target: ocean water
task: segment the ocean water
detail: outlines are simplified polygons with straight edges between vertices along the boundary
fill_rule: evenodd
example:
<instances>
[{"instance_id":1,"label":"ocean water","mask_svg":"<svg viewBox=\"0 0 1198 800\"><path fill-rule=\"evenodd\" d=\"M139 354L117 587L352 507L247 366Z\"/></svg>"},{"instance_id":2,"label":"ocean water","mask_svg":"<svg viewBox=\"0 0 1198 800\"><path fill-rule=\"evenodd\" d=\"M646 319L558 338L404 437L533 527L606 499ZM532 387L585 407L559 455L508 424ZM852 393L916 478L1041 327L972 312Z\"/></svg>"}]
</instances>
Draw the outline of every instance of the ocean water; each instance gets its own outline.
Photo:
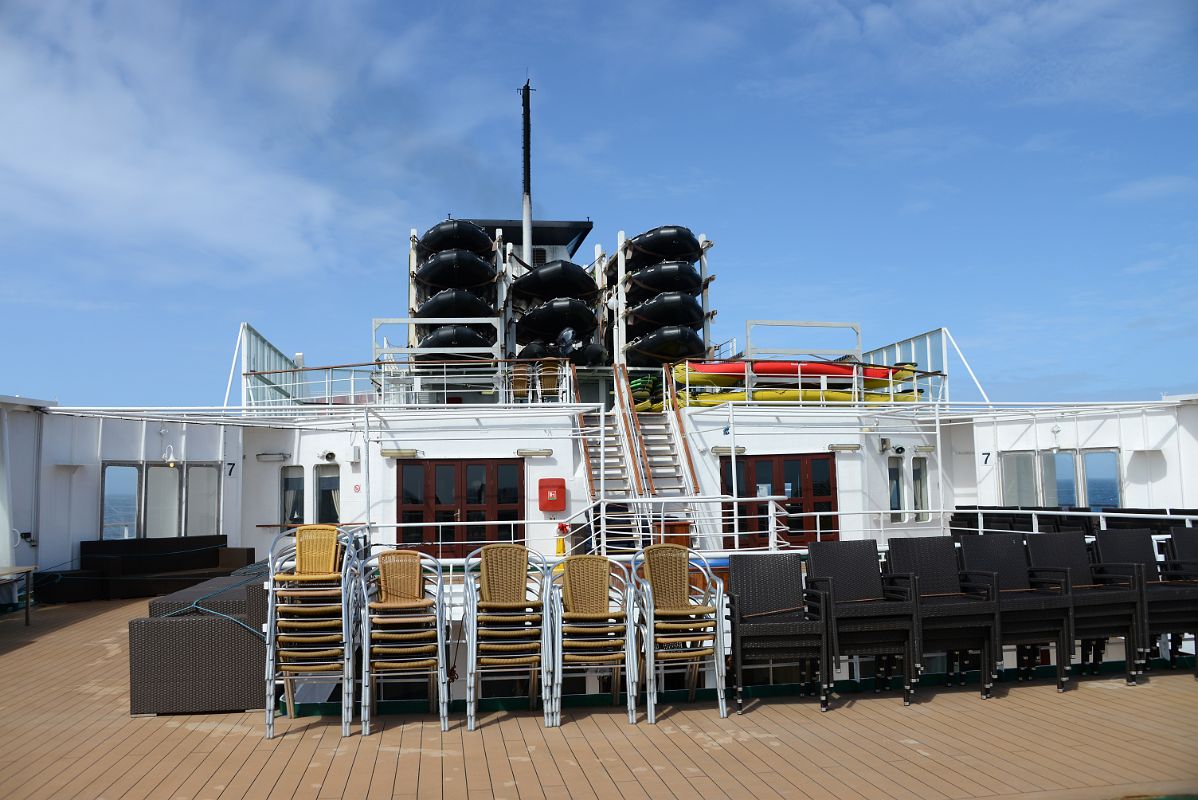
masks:
<instances>
[{"instance_id":1,"label":"ocean water","mask_svg":"<svg viewBox=\"0 0 1198 800\"><path fill-rule=\"evenodd\" d=\"M135 495L108 494L104 499L104 506L102 539L113 539L134 538L136 534L137 504Z\"/></svg>"},{"instance_id":2,"label":"ocean water","mask_svg":"<svg viewBox=\"0 0 1198 800\"><path fill-rule=\"evenodd\" d=\"M1099 478L1088 478L1086 484L1088 505L1093 510L1105 507L1116 507L1120 505L1119 486L1117 479Z\"/></svg>"}]
</instances>

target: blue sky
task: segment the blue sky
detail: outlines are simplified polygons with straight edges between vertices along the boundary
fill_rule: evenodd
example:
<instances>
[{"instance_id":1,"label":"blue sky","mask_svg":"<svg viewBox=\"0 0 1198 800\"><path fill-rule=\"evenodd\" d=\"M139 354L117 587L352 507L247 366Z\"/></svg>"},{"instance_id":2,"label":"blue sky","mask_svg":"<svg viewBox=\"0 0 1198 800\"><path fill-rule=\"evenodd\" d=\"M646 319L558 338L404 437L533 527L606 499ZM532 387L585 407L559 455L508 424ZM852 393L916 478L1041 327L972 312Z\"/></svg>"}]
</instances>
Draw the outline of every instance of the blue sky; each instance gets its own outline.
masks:
<instances>
[{"instance_id":1,"label":"blue sky","mask_svg":"<svg viewBox=\"0 0 1198 800\"><path fill-rule=\"evenodd\" d=\"M238 324L248 320L287 352L304 351L308 365L368 360L371 318L404 313L407 232L453 216L519 216L519 85L530 75L534 85L534 190L537 217L596 221L584 250L660 224L685 224L712 237L717 338L742 337L745 318L861 321L868 347L943 325L950 327L992 397L1005 400L1148 399L1198 387L1198 4L1191 2L948 0L884 3L783 0L747 5L636 0L601 4L22 2L0 2L0 391L81 404L220 404Z\"/></svg>"}]
</instances>

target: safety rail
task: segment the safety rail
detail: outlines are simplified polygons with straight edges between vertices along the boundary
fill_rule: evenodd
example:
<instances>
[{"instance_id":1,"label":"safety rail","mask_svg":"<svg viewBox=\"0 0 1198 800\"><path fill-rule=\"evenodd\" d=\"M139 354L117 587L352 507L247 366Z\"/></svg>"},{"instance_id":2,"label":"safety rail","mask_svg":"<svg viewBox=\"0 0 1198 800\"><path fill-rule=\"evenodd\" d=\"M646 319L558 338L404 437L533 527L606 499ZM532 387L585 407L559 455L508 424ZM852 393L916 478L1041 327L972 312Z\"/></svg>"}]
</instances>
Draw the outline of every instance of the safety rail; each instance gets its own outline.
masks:
<instances>
[{"instance_id":1,"label":"safety rail","mask_svg":"<svg viewBox=\"0 0 1198 800\"><path fill-rule=\"evenodd\" d=\"M568 362L560 359L510 359L479 361L381 361L347 365L304 367L243 373L243 397L245 407L274 409L295 406L426 405L460 402L465 395L473 402L498 403L563 403L575 398L576 373Z\"/></svg>"}]
</instances>

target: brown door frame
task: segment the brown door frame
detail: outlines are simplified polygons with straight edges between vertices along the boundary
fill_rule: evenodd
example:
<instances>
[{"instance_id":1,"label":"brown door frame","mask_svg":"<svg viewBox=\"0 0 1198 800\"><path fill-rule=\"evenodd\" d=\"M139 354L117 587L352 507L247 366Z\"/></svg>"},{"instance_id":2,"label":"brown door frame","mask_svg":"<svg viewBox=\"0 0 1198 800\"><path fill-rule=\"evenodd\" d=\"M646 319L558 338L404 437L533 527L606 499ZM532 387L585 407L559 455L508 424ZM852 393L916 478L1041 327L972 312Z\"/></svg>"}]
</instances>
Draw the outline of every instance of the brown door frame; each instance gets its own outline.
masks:
<instances>
[{"instance_id":1,"label":"brown door frame","mask_svg":"<svg viewBox=\"0 0 1198 800\"><path fill-rule=\"evenodd\" d=\"M421 531L419 542L411 541L410 527L397 529L397 542L402 546L422 551L438 557L459 558L487 542L524 539L523 525L502 526L496 523L500 516L508 516L516 520L523 519L525 477L523 459L480 459L397 459L396 522L403 522L406 515L419 514L422 522L466 522L481 514L482 520L493 523L483 526L453 526L438 528L431 525L415 529ZM422 470L422 494L420 503L405 503L403 491L404 466L419 466ZM502 503L498 501L500 466L515 466L516 486L515 502ZM481 503L468 501L469 475L471 466L484 468L484 494ZM451 469L452 501L437 503L437 474Z\"/></svg>"},{"instance_id":2,"label":"brown door frame","mask_svg":"<svg viewBox=\"0 0 1198 800\"><path fill-rule=\"evenodd\" d=\"M798 460L800 464L799 474L800 496L791 496L783 505L792 513L809 512L820 510L837 511L838 507L835 456L831 453L796 453L792 454L747 455L735 458L739 468L743 463L744 485L737 485L741 497L755 497L758 484L785 487L785 462ZM769 542L765 517L767 504L738 504L742 518L739 525L742 547L765 547ZM791 522L791 533L788 538L792 545L800 545L815 541L816 523L813 517ZM828 463L830 494L815 495L812 477L812 465L817 462ZM722 456L720 463L721 488L727 493L731 493L731 456ZM833 516L822 521L822 540L838 540L838 520ZM768 467L766 475L758 475L763 466ZM725 524L726 531L732 531L731 521ZM816 504L831 506L817 510ZM745 493L748 488L753 494Z\"/></svg>"}]
</instances>

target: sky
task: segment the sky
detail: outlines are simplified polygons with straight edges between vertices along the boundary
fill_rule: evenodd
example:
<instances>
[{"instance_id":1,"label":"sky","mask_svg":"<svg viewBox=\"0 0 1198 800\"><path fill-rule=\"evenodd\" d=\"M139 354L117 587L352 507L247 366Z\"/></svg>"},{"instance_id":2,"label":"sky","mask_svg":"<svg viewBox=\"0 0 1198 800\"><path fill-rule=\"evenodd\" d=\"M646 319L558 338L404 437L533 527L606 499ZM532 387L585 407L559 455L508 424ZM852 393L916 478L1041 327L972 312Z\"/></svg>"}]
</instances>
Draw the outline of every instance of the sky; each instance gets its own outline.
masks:
<instances>
[{"instance_id":1,"label":"sky","mask_svg":"<svg viewBox=\"0 0 1198 800\"><path fill-rule=\"evenodd\" d=\"M371 318L405 314L408 232L454 217L520 216L520 84L533 81L533 205L538 219L593 219L595 228L577 260L590 261L596 242L611 253L620 229L630 235L663 224L683 224L712 238L714 339L743 339L746 318L860 322L867 349L941 326L949 328L992 400L1146 400L1198 390L1198 8L1193 0L916 0L881 4L848 0L766 0L753 4L620 0L607 3L223 2L75 2L0 0L0 391L79 405L219 405L222 401L239 323L248 321L287 353L302 351L309 366L370 360ZM969 399L969 378L956 366L953 397Z\"/></svg>"}]
</instances>

